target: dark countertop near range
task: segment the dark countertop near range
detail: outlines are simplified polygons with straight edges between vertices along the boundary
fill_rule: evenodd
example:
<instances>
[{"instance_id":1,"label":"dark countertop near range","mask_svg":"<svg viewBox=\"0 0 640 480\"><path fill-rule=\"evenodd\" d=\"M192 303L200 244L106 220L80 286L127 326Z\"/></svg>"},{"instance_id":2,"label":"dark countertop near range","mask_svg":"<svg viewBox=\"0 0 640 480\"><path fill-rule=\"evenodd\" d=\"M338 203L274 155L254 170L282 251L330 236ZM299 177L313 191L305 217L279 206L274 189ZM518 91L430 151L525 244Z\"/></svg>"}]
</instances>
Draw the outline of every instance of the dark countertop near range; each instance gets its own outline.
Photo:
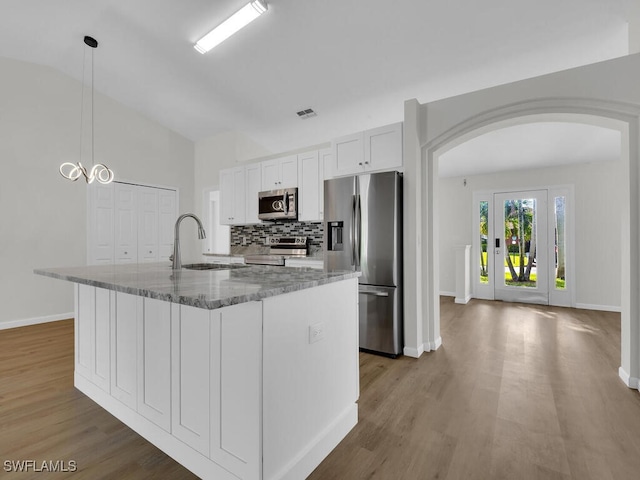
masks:
<instances>
[{"instance_id":1,"label":"dark countertop near range","mask_svg":"<svg viewBox=\"0 0 640 480\"><path fill-rule=\"evenodd\" d=\"M310 268L290 268L275 266L252 265L239 268L208 270L190 270L184 269L173 271L168 263L147 263L143 264L109 265L36 269L34 273L58 279L181 304L207 309L214 309L241 303L260 300L265 298L360 276L360 272L340 271L328 272Z\"/></svg>"}]
</instances>

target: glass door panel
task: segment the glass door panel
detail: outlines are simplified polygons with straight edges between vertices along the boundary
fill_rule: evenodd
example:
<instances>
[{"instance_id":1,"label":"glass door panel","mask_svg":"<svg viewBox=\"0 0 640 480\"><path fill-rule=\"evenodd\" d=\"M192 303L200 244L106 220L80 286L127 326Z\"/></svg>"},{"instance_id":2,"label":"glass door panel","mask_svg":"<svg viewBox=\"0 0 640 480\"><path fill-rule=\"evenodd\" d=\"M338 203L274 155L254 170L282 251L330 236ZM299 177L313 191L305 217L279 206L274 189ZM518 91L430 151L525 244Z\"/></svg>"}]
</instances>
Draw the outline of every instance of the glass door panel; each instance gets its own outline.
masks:
<instances>
[{"instance_id":1,"label":"glass door panel","mask_svg":"<svg viewBox=\"0 0 640 480\"><path fill-rule=\"evenodd\" d=\"M529 191L523 192L499 193L494 195L494 215L493 256L495 277L494 284L494 295L497 300L544 304L548 304L547 229L547 191Z\"/></svg>"}]
</instances>

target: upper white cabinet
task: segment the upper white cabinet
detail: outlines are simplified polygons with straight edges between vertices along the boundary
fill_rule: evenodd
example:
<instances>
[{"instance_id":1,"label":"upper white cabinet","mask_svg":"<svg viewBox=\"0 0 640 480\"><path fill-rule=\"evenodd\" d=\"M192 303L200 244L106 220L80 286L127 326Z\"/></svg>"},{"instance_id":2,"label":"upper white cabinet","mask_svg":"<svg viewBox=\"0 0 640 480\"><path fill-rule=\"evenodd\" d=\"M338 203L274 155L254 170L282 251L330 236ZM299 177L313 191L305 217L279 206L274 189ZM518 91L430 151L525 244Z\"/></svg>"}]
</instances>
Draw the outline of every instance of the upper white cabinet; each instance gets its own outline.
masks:
<instances>
[{"instance_id":1,"label":"upper white cabinet","mask_svg":"<svg viewBox=\"0 0 640 480\"><path fill-rule=\"evenodd\" d=\"M288 156L261 162L262 172L262 190L266 191L271 190L275 190L283 188L293 188L298 186L298 155Z\"/></svg>"},{"instance_id":2,"label":"upper white cabinet","mask_svg":"<svg viewBox=\"0 0 640 480\"><path fill-rule=\"evenodd\" d=\"M260 219L258 217L258 194L262 189L262 170L260 163L246 165L245 172L246 191L245 220L246 223L260 223Z\"/></svg>"},{"instance_id":3,"label":"upper white cabinet","mask_svg":"<svg viewBox=\"0 0 640 480\"><path fill-rule=\"evenodd\" d=\"M353 175L365 172L395 169L402 167L402 122L393 124L338 138L333 141L332 150L333 157L332 161L331 176Z\"/></svg>"},{"instance_id":4,"label":"upper white cabinet","mask_svg":"<svg viewBox=\"0 0 640 480\"><path fill-rule=\"evenodd\" d=\"M322 178L322 169L318 151L313 151L298 155L298 186L299 190L298 201L298 221L318 221L322 219L322 208L323 188L321 188Z\"/></svg>"},{"instance_id":5,"label":"upper white cabinet","mask_svg":"<svg viewBox=\"0 0 640 480\"><path fill-rule=\"evenodd\" d=\"M220 171L220 204L221 208L220 223L226 225L243 224L245 221L246 196L245 171L245 166L241 166Z\"/></svg>"},{"instance_id":6,"label":"upper white cabinet","mask_svg":"<svg viewBox=\"0 0 640 480\"><path fill-rule=\"evenodd\" d=\"M167 261L173 249L173 229L177 214L177 191L168 189L114 182L108 185L92 184L89 191L87 248L89 264L100 264Z\"/></svg>"},{"instance_id":7,"label":"upper white cabinet","mask_svg":"<svg viewBox=\"0 0 640 480\"><path fill-rule=\"evenodd\" d=\"M358 133L338 138L333 141L332 149L333 157L332 172L334 176L348 175L360 173L364 170L364 133Z\"/></svg>"}]
</instances>

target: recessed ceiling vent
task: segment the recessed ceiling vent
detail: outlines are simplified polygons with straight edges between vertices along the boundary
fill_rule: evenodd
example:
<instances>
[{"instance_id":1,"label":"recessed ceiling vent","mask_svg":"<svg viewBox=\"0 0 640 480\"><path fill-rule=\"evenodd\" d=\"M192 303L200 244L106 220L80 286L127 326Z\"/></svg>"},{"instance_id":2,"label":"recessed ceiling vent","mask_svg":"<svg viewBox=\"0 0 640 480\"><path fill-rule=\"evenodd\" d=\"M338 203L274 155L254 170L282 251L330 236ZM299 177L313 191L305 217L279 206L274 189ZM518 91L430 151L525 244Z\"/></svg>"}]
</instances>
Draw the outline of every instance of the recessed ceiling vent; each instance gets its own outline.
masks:
<instances>
[{"instance_id":1,"label":"recessed ceiling vent","mask_svg":"<svg viewBox=\"0 0 640 480\"><path fill-rule=\"evenodd\" d=\"M317 114L314 110L309 108L309 109L302 110L297 112L297 114L301 119L305 119L317 116Z\"/></svg>"}]
</instances>

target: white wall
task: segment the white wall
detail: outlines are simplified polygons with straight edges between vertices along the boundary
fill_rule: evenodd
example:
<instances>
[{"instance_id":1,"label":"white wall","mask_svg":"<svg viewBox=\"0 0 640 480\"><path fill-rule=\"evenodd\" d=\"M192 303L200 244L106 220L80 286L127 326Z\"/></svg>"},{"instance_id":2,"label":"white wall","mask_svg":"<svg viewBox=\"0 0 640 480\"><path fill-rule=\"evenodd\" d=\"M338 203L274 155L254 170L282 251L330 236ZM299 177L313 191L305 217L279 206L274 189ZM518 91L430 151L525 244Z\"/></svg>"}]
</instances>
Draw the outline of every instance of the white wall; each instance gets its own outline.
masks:
<instances>
[{"instance_id":1,"label":"white wall","mask_svg":"<svg viewBox=\"0 0 640 480\"><path fill-rule=\"evenodd\" d=\"M0 287L1 296L0 328L20 324L26 320L66 314L73 310L72 284L34 275L33 268L81 265L86 264L86 184L80 180L73 183L61 177L57 170L62 161L79 161L81 86L79 82L50 68L13 60L0 58L0 155L2 171L0 178ZM180 211L193 210L194 146L193 142L147 119L114 101L96 93L95 100L95 160L106 164L114 170L117 179L178 187L180 192ZM193 255L194 245L184 241L185 258Z\"/></svg>"},{"instance_id":2,"label":"white wall","mask_svg":"<svg viewBox=\"0 0 640 480\"><path fill-rule=\"evenodd\" d=\"M463 186L463 177L440 178L440 292L455 292L455 245L473 244L472 212L472 196L474 191L485 191L495 189L529 189L557 185L575 185L575 226L576 300L577 304L599 305L605 307L620 308L621 282L620 274L621 258L619 247L620 225L621 220L619 206L623 200L619 187L621 180L621 161L608 163L586 164L498 173L466 177L467 185Z\"/></svg>"},{"instance_id":3,"label":"white wall","mask_svg":"<svg viewBox=\"0 0 640 480\"><path fill-rule=\"evenodd\" d=\"M203 220L207 213L202 211L205 203L205 193L219 186L219 174L220 170L236 166L239 162L243 162L271 154L271 153L242 133L236 132L227 132L204 139L195 143L194 164L195 181L194 185L195 199L195 212Z\"/></svg>"}]
</instances>

